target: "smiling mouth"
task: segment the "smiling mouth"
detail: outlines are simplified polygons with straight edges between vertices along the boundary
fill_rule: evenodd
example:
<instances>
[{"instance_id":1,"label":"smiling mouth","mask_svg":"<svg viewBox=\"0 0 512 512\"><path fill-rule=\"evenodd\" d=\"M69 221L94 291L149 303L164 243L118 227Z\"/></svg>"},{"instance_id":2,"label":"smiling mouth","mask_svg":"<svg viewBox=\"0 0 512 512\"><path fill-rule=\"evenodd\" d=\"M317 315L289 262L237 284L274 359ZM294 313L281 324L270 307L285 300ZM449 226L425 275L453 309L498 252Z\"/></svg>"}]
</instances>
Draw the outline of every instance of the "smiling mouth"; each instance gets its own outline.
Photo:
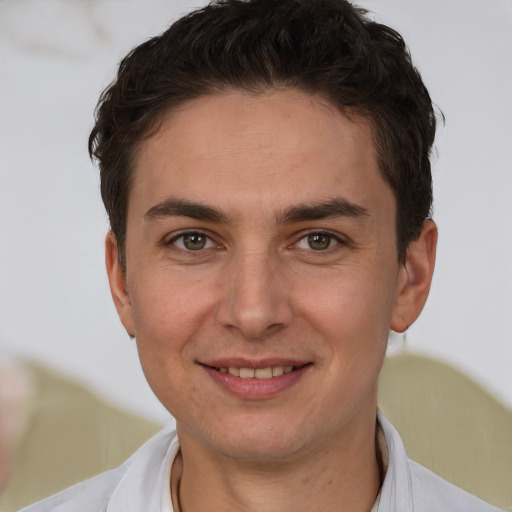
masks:
<instances>
[{"instance_id":1,"label":"smiling mouth","mask_svg":"<svg viewBox=\"0 0 512 512\"><path fill-rule=\"evenodd\" d=\"M300 366L271 366L263 368L235 367L223 367L207 366L210 368L222 374L227 374L244 379L268 379L281 376L281 375L291 373L304 367L309 365L310 363Z\"/></svg>"},{"instance_id":2,"label":"smiling mouth","mask_svg":"<svg viewBox=\"0 0 512 512\"><path fill-rule=\"evenodd\" d=\"M262 400L274 397L297 385L313 366L313 362L282 360L252 361L234 358L214 361L198 362L216 383L228 393L244 400Z\"/></svg>"}]
</instances>

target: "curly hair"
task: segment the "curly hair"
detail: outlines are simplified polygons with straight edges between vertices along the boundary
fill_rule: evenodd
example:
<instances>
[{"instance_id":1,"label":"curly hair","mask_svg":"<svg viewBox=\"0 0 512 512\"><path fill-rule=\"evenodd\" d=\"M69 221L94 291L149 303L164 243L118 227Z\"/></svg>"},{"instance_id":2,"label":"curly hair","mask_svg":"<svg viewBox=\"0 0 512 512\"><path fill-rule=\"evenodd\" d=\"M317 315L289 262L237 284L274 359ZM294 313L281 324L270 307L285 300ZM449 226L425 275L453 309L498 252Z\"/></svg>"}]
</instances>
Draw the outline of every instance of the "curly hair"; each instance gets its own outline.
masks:
<instances>
[{"instance_id":1,"label":"curly hair","mask_svg":"<svg viewBox=\"0 0 512 512\"><path fill-rule=\"evenodd\" d=\"M125 256L127 205L134 162L139 143L153 133L162 117L168 110L189 100L227 90L263 92L272 88L287 88L321 96L343 112L354 112L370 120L380 171L393 191L397 206L396 241L399 262L405 262L408 244L419 236L423 222L431 215L432 191L430 156L436 130L436 117L430 96L411 60L410 54L400 34L387 26L373 21L366 10L354 6L346 0L218 0L177 20L162 34L148 40L134 49L121 61L116 78L102 93L96 109L96 122L89 139L89 153L99 164L101 179L101 193L119 249L120 263L125 270Z\"/></svg>"}]
</instances>

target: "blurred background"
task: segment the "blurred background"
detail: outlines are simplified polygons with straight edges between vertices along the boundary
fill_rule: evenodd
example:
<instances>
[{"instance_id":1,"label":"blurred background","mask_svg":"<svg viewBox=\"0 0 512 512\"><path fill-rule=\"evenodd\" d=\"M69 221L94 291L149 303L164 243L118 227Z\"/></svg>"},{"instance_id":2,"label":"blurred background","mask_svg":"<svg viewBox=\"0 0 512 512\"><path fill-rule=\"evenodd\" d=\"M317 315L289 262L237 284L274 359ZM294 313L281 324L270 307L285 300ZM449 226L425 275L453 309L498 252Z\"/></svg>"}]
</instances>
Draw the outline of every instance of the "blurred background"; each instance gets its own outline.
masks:
<instances>
[{"instance_id":1,"label":"blurred background","mask_svg":"<svg viewBox=\"0 0 512 512\"><path fill-rule=\"evenodd\" d=\"M103 240L108 224L100 198L98 174L87 156L87 138L93 122L93 110L100 92L113 77L117 61L135 45L166 28L171 20L204 2L185 0L0 0L0 352L15 353L38 360L82 382L117 405L157 421L166 421L167 414L148 388L138 362L135 344L129 339L118 320L109 293L103 260ZM434 162L435 219L440 229L438 260L431 296L421 319L408 331L408 349L433 356L460 368L507 405L512 407L512 269L512 153L511 149L512 127L512 2L508 0L428 0L366 0L358 3L374 12L377 19L397 29L404 37L434 101L446 116L446 126L440 125Z\"/></svg>"}]
</instances>

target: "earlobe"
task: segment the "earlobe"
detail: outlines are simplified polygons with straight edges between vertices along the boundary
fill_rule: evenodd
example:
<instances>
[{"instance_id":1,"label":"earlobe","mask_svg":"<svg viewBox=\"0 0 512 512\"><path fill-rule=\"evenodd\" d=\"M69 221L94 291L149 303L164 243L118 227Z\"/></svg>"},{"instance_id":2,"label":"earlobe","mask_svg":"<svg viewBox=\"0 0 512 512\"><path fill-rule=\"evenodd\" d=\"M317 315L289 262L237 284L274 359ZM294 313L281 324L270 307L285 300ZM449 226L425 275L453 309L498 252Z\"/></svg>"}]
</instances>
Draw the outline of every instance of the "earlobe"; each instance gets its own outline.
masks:
<instances>
[{"instance_id":1,"label":"earlobe","mask_svg":"<svg viewBox=\"0 0 512 512\"><path fill-rule=\"evenodd\" d=\"M131 303L126 284L126 275L120 264L117 240L113 232L108 231L105 241L105 260L111 293L119 317L128 334L133 337L134 335L134 328L133 324Z\"/></svg>"},{"instance_id":2,"label":"earlobe","mask_svg":"<svg viewBox=\"0 0 512 512\"><path fill-rule=\"evenodd\" d=\"M405 332L419 316L426 302L430 289L435 263L437 236L437 226L432 220L426 220L423 224L421 233L417 240L411 242L408 248L406 261L400 270L398 281L398 290L392 316L391 329L397 332Z\"/></svg>"}]
</instances>

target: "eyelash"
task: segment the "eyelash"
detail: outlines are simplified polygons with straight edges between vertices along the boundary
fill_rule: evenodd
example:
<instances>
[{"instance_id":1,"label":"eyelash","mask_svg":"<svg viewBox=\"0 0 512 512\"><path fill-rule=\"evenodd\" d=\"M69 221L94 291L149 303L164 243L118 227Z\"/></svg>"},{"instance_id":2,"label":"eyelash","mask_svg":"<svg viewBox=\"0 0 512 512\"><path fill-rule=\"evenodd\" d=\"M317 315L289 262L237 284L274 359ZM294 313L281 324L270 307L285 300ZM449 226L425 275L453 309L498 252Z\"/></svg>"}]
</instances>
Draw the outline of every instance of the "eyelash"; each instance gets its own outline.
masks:
<instances>
[{"instance_id":1,"label":"eyelash","mask_svg":"<svg viewBox=\"0 0 512 512\"><path fill-rule=\"evenodd\" d=\"M300 237L297 241L293 243L291 247L300 250L313 253L317 255L321 255L323 253L329 253L341 248L341 246L349 245L347 241L338 235L328 231L316 230L311 230ZM309 245L308 249L299 247L299 245L303 240L307 243L307 239L312 236L325 237L329 239L329 246L323 249L314 249ZM333 241L335 245L331 245Z\"/></svg>"},{"instance_id":2,"label":"eyelash","mask_svg":"<svg viewBox=\"0 0 512 512\"><path fill-rule=\"evenodd\" d=\"M165 245L172 246L183 252L191 255L195 255L201 252L205 249L210 249L214 247L220 248L220 245L215 243L211 236L201 231L197 231L186 231L172 237L169 241L165 242ZM205 239L205 243L206 245L210 244L210 247L200 247L196 249L189 249L184 246L186 237L191 237L195 236ZM179 247L177 243L181 238L183 247Z\"/></svg>"},{"instance_id":3,"label":"eyelash","mask_svg":"<svg viewBox=\"0 0 512 512\"><path fill-rule=\"evenodd\" d=\"M332 252L341 246L347 246L348 242L332 232L324 231L312 230L301 235L299 239L288 247L290 248L315 253L319 255L328 252ZM212 237L205 232L193 230L179 233L166 242L164 245L173 246L178 250L191 256L198 256L205 250L214 248L221 249L221 244L216 244ZM310 236L324 237L329 239L329 243L327 247L323 248L315 249L309 244L309 248L298 247L300 243L307 240ZM205 246L194 249L187 248L184 244L187 237L194 237L205 238ZM176 243L182 239L181 247Z\"/></svg>"}]
</instances>

